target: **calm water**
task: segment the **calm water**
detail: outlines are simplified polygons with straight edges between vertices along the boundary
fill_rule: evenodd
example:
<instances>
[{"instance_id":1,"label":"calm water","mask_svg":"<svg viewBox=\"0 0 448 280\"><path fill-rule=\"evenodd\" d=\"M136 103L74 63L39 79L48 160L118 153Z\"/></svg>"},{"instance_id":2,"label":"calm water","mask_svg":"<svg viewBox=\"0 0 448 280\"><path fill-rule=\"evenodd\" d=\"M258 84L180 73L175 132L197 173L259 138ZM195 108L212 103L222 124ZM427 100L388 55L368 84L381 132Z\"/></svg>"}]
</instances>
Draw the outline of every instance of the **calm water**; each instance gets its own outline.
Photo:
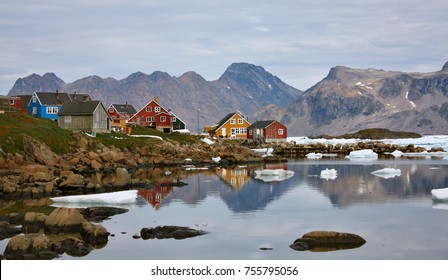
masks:
<instances>
[{"instance_id":1,"label":"calm water","mask_svg":"<svg viewBox=\"0 0 448 280\"><path fill-rule=\"evenodd\" d=\"M255 179L254 171L264 167L240 167L192 173L181 180L189 184L183 187L157 187L151 190L141 191L142 201L124 214L114 216L101 223L114 235L105 247L93 251L81 259L163 259L348 259L448 259L448 204L433 204L430 189L448 187L448 159L404 159L365 161L331 160L304 160L268 166L263 168L283 168L294 171L294 176L281 182L265 182ZM329 252L293 251L288 245L308 231L326 230L355 233L363 237L368 242L359 248ZM187 226L209 232L209 234L184 240L145 240L132 238L144 227L155 227L165 225ZM402 175L388 179L372 175L372 172L386 167L400 169ZM320 172L327 168L338 170L337 179L320 179ZM0 250L4 250L8 240L0 241ZM65 254L61 259L74 259ZM273 250L260 250L263 246Z\"/></svg>"}]
</instances>

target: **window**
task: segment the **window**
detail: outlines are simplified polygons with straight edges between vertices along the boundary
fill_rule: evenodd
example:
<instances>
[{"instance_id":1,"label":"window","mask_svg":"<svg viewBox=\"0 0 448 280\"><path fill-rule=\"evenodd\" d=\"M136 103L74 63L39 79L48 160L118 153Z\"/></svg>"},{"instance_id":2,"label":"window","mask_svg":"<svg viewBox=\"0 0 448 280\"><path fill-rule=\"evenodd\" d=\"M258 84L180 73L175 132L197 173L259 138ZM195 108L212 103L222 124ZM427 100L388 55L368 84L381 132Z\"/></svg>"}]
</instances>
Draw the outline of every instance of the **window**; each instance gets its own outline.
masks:
<instances>
[{"instance_id":1,"label":"window","mask_svg":"<svg viewBox=\"0 0 448 280\"><path fill-rule=\"evenodd\" d=\"M236 124L236 120L235 119L231 119L230 122L230 124Z\"/></svg>"},{"instance_id":2,"label":"window","mask_svg":"<svg viewBox=\"0 0 448 280\"><path fill-rule=\"evenodd\" d=\"M36 103L37 99L35 95L33 95L32 100L33 103Z\"/></svg>"},{"instance_id":3,"label":"window","mask_svg":"<svg viewBox=\"0 0 448 280\"><path fill-rule=\"evenodd\" d=\"M278 129L278 135L283 135L284 131L283 129Z\"/></svg>"},{"instance_id":4,"label":"window","mask_svg":"<svg viewBox=\"0 0 448 280\"><path fill-rule=\"evenodd\" d=\"M160 112L161 111L160 107L155 107L155 112Z\"/></svg>"},{"instance_id":5,"label":"window","mask_svg":"<svg viewBox=\"0 0 448 280\"><path fill-rule=\"evenodd\" d=\"M49 114L57 114L58 112L58 107L47 107L46 109L46 113Z\"/></svg>"},{"instance_id":6,"label":"window","mask_svg":"<svg viewBox=\"0 0 448 280\"><path fill-rule=\"evenodd\" d=\"M165 116L161 116L161 120L160 118L161 122L166 122L166 117Z\"/></svg>"},{"instance_id":7,"label":"window","mask_svg":"<svg viewBox=\"0 0 448 280\"><path fill-rule=\"evenodd\" d=\"M251 129L247 132L249 132L249 135L253 135L253 130Z\"/></svg>"},{"instance_id":8,"label":"window","mask_svg":"<svg viewBox=\"0 0 448 280\"><path fill-rule=\"evenodd\" d=\"M238 124L243 124L243 119L238 119Z\"/></svg>"},{"instance_id":9,"label":"window","mask_svg":"<svg viewBox=\"0 0 448 280\"><path fill-rule=\"evenodd\" d=\"M146 122L154 122L154 117L146 117Z\"/></svg>"},{"instance_id":10,"label":"window","mask_svg":"<svg viewBox=\"0 0 448 280\"><path fill-rule=\"evenodd\" d=\"M36 115L37 113L37 107L32 107L32 115Z\"/></svg>"},{"instance_id":11,"label":"window","mask_svg":"<svg viewBox=\"0 0 448 280\"><path fill-rule=\"evenodd\" d=\"M10 105L14 105L15 104L15 100L14 99L10 99Z\"/></svg>"},{"instance_id":12,"label":"window","mask_svg":"<svg viewBox=\"0 0 448 280\"><path fill-rule=\"evenodd\" d=\"M146 106L146 112L152 112L152 107L148 106L147 108Z\"/></svg>"},{"instance_id":13,"label":"window","mask_svg":"<svg viewBox=\"0 0 448 280\"><path fill-rule=\"evenodd\" d=\"M64 121L64 123L71 123L72 121L72 120L71 116L65 116Z\"/></svg>"},{"instance_id":14,"label":"window","mask_svg":"<svg viewBox=\"0 0 448 280\"><path fill-rule=\"evenodd\" d=\"M171 119L173 123L176 122L176 117L172 117Z\"/></svg>"},{"instance_id":15,"label":"window","mask_svg":"<svg viewBox=\"0 0 448 280\"><path fill-rule=\"evenodd\" d=\"M112 113L114 112L114 110L111 106L111 108L109 108L109 112Z\"/></svg>"}]
</instances>

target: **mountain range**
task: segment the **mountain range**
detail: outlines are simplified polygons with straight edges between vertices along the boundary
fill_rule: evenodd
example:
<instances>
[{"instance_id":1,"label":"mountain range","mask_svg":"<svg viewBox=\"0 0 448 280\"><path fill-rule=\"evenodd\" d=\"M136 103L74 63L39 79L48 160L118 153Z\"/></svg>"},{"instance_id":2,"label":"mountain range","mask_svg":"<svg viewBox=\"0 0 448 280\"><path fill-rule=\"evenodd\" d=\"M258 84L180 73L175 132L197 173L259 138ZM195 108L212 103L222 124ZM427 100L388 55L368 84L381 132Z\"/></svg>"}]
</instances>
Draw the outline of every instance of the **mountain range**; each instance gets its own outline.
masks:
<instances>
[{"instance_id":1,"label":"mountain range","mask_svg":"<svg viewBox=\"0 0 448 280\"><path fill-rule=\"evenodd\" d=\"M208 81L195 72L188 72L179 77L175 77L164 72L156 71L149 75L138 71L121 80L91 76L67 84L53 73L47 73L42 76L35 74L17 80L8 95L30 94L35 91L58 91L85 93L89 93L93 99L102 101L106 107L112 103L130 103L138 110L155 97L159 98L162 106L173 111L176 115L187 123L187 127L192 131L215 124L229 112L239 111L252 122L256 120L271 119L279 120L288 127L289 135L338 135L368 128L386 128L391 130L416 132L423 134L448 134L448 129L448 61L440 71L429 73L410 73L372 69L355 69L343 66L337 66L331 69L326 77L305 92L290 86L261 67L246 63L232 63L218 80Z\"/></svg>"}]
</instances>

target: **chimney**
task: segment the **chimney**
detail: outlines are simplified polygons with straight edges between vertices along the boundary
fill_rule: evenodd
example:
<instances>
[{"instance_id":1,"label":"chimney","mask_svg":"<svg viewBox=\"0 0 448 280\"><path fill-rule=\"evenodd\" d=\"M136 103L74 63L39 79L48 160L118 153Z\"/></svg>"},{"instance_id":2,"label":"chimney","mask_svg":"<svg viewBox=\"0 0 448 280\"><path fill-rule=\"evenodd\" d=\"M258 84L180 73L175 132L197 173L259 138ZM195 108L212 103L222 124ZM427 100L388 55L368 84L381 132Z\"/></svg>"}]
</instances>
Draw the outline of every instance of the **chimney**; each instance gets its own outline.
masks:
<instances>
[{"instance_id":1,"label":"chimney","mask_svg":"<svg viewBox=\"0 0 448 280\"><path fill-rule=\"evenodd\" d=\"M154 101L158 103L159 104L160 104L160 100L159 97L155 96L157 97L154 97Z\"/></svg>"},{"instance_id":2,"label":"chimney","mask_svg":"<svg viewBox=\"0 0 448 280\"><path fill-rule=\"evenodd\" d=\"M127 110L128 106L128 101L126 101L126 107L125 107Z\"/></svg>"}]
</instances>

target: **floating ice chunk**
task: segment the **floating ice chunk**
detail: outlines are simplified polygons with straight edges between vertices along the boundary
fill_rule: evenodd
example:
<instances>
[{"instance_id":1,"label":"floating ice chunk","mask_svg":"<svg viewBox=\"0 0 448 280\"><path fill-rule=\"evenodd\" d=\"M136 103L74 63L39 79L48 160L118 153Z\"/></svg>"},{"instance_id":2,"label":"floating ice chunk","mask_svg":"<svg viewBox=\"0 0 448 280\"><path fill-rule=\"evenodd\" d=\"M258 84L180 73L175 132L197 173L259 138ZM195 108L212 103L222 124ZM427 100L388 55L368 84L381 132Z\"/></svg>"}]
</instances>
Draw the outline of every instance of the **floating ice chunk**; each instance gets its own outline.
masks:
<instances>
[{"instance_id":1,"label":"floating ice chunk","mask_svg":"<svg viewBox=\"0 0 448 280\"><path fill-rule=\"evenodd\" d=\"M370 149L365 149L363 150L353 151L346 157L352 160L375 160L378 158L378 154L374 152Z\"/></svg>"},{"instance_id":2,"label":"floating ice chunk","mask_svg":"<svg viewBox=\"0 0 448 280\"><path fill-rule=\"evenodd\" d=\"M384 178L388 179L389 178L393 178L401 175L401 171L400 169L388 168L385 168L371 172L371 174Z\"/></svg>"},{"instance_id":3,"label":"floating ice chunk","mask_svg":"<svg viewBox=\"0 0 448 280\"><path fill-rule=\"evenodd\" d=\"M431 191L432 197L435 201L436 200L448 201L448 188L443 188L439 189L432 189Z\"/></svg>"},{"instance_id":4,"label":"floating ice chunk","mask_svg":"<svg viewBox=\"0 0 448 280\"><path fill-rule=\"evenodd\" d=\"M250 149L256 153L260 154L264 157L268 156L272 156L272 154L274 151L274 149L272 148L261 148L257 149Z\"/></svg>"},{"instance_id":5,"label":"floating ice chunk","mask_svg":"<svg viewBox=\"0 0 448 280\"><path fill-rule=\"evenodd\" d=\"M281 181L291 178L294 174L294 171L287 170L281 169L266 169L262 170L256 170L255 173L256 174L255 179L258 179L264 181L264 182Z\"/></svg>"},{"instance_id":6,"label":"floating ice chunk","mask_svg":"<svg viewBox=\"0 0 448 280\"><path fill-rule=\"evenodd\" d=\"M398 150L396 150L390 154L393 155L395 157L399 157L403 156L403 152Z\"/></svg>"},{"instance_id":7,"label":"floating ice chunk","mask_svg":"<svg viewBox=\"0 0 448 280\"><path fill-rule=\"evenodd\" d=\"M305 156L308 158L313 159L318 159L323 157L322 153L309 153Z\"/></svg>"},{"instance_id":8,"label":"floating ice chunk","mask_svg":"<svg viewBox=\"0 0 448 280\"><path fill-rule=\"evenodd\" d=\"M337 170L333 169L330 169L326 168L326 169L321 171L320 178L329 180L333 180L337 178Z\"/></svg>"},{"instance_id":9,"label":"floating ice chunk","mask_svg":"<svg viewBox=\"0 0 448 280\"><path fill-rule=\"evenodd\" d=\"M52 201L59 204L70 204L75 203L73 204L92 205L118 205L135 204L138 195L136 190L129 190L127 191L122 191L107 193L98 194L80 195L76 195L60 197L55 197L51 198Z\"/></svg>"}]
</instances>

